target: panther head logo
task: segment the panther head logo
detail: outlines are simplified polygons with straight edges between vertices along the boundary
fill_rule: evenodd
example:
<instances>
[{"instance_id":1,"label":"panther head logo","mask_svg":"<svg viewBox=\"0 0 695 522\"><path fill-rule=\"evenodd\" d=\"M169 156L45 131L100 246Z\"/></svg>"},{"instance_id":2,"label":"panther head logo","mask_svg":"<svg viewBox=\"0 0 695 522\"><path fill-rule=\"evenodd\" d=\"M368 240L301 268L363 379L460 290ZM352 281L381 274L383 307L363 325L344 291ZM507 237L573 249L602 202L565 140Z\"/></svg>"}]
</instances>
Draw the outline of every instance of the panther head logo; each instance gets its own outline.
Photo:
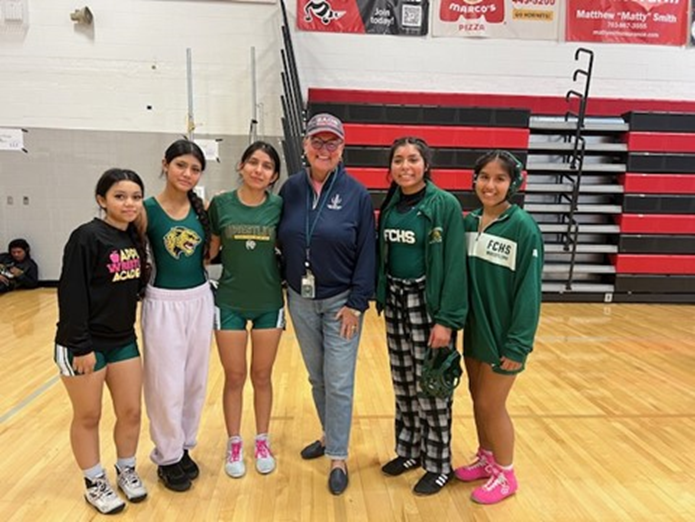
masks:
<instances>
[{"instance_id":1,"label":"panther head logo","mask_svg":"<svg viewBox=\"0 0 695 522\"><path fill-rule=\"evenodd\" d=\"M163 238L164 244L167 251L174 259L179 259L182 253L186 256L190 257L194 253L196 248L201 242L201 237L193 230L181 226L171 227L169 232Z\"/></svg>"},{"instance_id":2,"label":"panther head logo","mask_svg":"<svg viewBox=\"0 0 695 522\"><path fill-rule=\"evenodd\" d=\"M430 231L429 238L429 243L431 244L438 243L442 243L443 239L443 231L442 227L435 227Z\"/></svg>"}]
</instances>

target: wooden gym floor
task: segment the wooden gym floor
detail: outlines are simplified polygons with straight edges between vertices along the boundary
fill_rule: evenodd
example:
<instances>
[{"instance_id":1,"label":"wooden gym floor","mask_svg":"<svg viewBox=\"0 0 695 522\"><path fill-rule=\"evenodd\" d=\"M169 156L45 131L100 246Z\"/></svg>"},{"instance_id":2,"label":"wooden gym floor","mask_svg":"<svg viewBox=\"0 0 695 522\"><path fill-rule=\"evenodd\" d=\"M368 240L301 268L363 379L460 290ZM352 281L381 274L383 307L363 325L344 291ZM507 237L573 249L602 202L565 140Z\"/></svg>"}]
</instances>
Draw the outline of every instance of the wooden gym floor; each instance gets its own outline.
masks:
<instances>
[{"instance_id":1,"label":"wooden gym floor","mask_svg":"<svg viewBox=\"0 0 695 522\"><path fill-rule=\"evenodd\" d=\"M393 404L382 320L372 310L367 314L359 359L349 465L351 486L342 497L332 497L326 487L328 461L302 461L297 452L320 434L306 375L291 326L283 336L274 374L275 399L270 433L279 468L268 477L256 474L247 449L247 476L237 480L226 477L223 468L226 438L220 401L223 376L214 346L206 404L198 444L192 454L201 466L201 475L189 493L172 493L157 483L156 468L147 458L151 447L145 415L138 454L139 470L151 494L143 504L130 504L115 520L216 521L554 521L694 521L695 515L695 306L651 305L545 304L535 349L525 373L518 379L508 405L517 429L516 471L521 485L517 495L496 506L482 507L468 500L473 485L454 482L433 498L414 497L410 489L421 474L416 471L394 479L381 475L379 467L393 456ZM72 412L52 359L52 342L57 314L55 291L49 288L0 295L0 517L2 521L81 521L101 518L82 500L83 480L71 454L67 432ZM456 392L453 444L455 466L465 463L476 449L471 408L464 383ZM101 430L102 462L112 478L115 453L110 433L114 418L107 402ZM242 434L250 442L254 434L251 387L247 385Z\"/></svg>"}]
</instances>

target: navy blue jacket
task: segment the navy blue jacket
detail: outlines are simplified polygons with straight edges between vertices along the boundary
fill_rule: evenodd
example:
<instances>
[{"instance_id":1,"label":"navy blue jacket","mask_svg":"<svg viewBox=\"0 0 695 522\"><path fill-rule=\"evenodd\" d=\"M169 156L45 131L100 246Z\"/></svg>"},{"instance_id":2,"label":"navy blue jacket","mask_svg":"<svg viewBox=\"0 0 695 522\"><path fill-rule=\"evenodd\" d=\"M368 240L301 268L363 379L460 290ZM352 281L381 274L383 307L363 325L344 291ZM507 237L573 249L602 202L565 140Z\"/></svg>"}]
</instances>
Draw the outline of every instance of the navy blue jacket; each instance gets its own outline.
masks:
<instances>
[{"instance_id":1,"label":"navy blue jacket","mask_svg":"<svg viewBox=\"0 0 695 522\"><path fill-rule=\"evenodd\" d=\"M317 223L311 234L310 255L310 268L315 277L316 299L326 299L350 290L346 306L363 312L369 307L368 301L373 297L375 282L375 228L373 208L370 196L363 185L347 174L342 162L325 181L318 202L306 170L290 176L281 189L280 194L284 202L283 213L278 230L278 239L284 259L285 275L288 284L296 293L301 293L301 278L305 275L307 211L310 225Z\"/></svg>"}]
</instances>

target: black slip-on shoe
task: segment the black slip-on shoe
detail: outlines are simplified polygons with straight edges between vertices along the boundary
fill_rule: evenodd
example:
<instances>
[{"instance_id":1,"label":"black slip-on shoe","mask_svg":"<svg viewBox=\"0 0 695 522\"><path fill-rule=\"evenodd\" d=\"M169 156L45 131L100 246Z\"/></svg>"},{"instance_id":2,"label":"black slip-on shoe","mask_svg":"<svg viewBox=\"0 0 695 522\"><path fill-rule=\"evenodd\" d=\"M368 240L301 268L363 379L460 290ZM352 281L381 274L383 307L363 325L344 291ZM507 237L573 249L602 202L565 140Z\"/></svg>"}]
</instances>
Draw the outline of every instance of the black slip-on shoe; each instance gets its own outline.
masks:
<instances>
[{"instance_id":1,"label":"black slip-on shoe","mask_svg":"<svg viewBox=\"0 0 695 522\"><path fill-rule=\"evenodd\" d=\"M347 489L349 482L348 474L347 469L344 470L340 468L333 468L329 475L328 485L330 492L334 495L340 495Z\"/></svg>"},{"instance_id":2,"label":"black slip-on shoe","mask_svg":"<svg viewBox=\"0 0 695 522\"><path fill-rule=\"evenodd\" d=\"M315 459L324 456L325 452L325 446L320 440L316 440L301 450L300 454L303 459L308 460Z\"/></svg>"}]
</instances>

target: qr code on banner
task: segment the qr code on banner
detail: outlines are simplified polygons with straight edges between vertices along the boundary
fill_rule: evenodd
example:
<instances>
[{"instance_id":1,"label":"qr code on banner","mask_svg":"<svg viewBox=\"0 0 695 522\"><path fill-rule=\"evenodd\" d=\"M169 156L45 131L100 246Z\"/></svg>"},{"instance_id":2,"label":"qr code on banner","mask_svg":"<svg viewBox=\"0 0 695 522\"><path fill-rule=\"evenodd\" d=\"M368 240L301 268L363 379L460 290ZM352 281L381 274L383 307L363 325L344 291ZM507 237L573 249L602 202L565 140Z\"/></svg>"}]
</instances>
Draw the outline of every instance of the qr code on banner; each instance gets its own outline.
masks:
<instances>
[{"instance_id":1,"label":"qr code on banner","mask_svg":"<svg viewBox=\"0 0 695 522\"><path fill-rule=\"evenodd\" d=\"M421 27L422 23L422 7L418 5L402 5L402 26L407 27Z\"/></svg>"}]
</instances>

